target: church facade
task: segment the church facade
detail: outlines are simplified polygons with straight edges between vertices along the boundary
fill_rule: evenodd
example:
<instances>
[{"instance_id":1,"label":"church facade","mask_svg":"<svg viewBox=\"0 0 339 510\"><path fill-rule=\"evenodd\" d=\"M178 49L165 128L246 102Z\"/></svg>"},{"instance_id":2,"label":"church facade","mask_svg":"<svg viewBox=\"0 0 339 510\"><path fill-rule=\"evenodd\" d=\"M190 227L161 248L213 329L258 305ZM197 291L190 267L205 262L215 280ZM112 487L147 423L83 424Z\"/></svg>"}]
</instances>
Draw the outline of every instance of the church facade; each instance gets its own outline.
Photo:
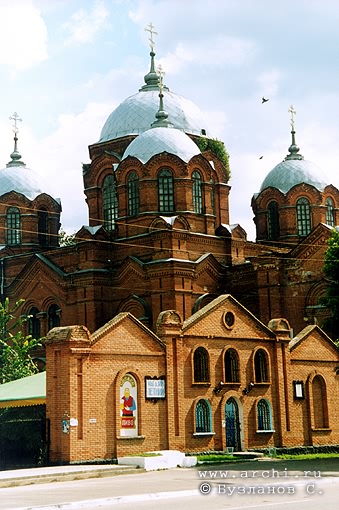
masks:
<instances>
[{"instance_id":1,"label":"church facade","mask_svg":"<svg viewBox=\"0 0 339 510\"><path fill-rule=\"evenodd\" d=\"M47 337L47 417L50 423L50 461L55 462L76 462L100 459L112 459L130 454L171 449L186 452L221 451L267 450L271 447L339 444L338 376L334 370L338 365L338 349L317 325L308 326L292 340L289 322L284 319L271 320L267 327L230 295L221 295L184 321L178 312L170 309L159 314L155 334L128 312L120 313L92 335L85 327L73 326L52 329Z\"/></svg>"},{"instance_id":2,"label":"church facade","mask_svg":"<svg viewBox=\"0 0 339 510\"><path fill-rule=\"evenodd\" d=\"M306 444L338 443L338 402L327 395L338 395L338 352L334 344L319 327L330 312L320 304L327 287L322 270L327 241L338 222L339 190L321 179L321 172L299 153L292 111L292 141L285 159L268 174L252 201L257 240L250 243L241 225L230 222L229 197L231 190L227 154L222 142L214 140L197 106L168 88L155 68L155 54L152 48L150 69L139 91L122 102L108 117L97 142L89 146L90 162L83 165L84 192L88 209L89 225L80 227L71 246L59 246L61 203L21 160L15 123L14 151L5 169L0 170L1 296L13 302L24 298L21 313L30 315L27 333L46 338L46 351L38 354L47 369L47 412L51 428L51 458L57 462L105 458L146 449L175 448L196 451L229 447L239 449Z\"/></svg>"}]
</instances>

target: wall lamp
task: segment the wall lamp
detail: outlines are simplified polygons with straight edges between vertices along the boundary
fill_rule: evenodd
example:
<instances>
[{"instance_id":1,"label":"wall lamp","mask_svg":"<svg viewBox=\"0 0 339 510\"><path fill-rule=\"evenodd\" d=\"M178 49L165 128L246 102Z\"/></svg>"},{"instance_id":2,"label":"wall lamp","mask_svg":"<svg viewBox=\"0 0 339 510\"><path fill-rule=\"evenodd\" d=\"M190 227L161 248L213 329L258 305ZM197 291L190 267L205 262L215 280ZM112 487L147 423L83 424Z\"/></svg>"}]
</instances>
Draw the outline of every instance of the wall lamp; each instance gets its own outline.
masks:
<instances>
[{"instance_id":1,"label":"wall lamp","mask_svg":"<svg viewBox=\"0 0 339 510\"><path fill-rule=\"evenodd\" d=\"M246 395L251 392L254 386L254 384L255 383L251 382L247 385L247 387L243 389L243 394Z\"/></svg>"},{"instance_id":2,"label":"wall lamp","mask_svg":"<svg viewBox=\"0 0 339 510\"><path fill-rule=\"evenodd\" d=\"M225 384L221 381L220 381L217 386L213 389L213 392L217 395L221 392Z\"/></svg>"}]
</instances>

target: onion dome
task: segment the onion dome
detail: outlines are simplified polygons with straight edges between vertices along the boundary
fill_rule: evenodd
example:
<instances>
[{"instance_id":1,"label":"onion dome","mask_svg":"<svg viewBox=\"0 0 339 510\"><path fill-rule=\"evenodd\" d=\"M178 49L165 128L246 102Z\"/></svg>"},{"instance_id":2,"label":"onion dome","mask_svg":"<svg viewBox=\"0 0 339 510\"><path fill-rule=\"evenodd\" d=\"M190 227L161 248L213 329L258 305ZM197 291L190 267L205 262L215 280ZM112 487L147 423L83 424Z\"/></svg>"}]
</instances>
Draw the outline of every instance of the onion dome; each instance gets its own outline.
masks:
<instances>
[{"instance_id":1,"label":"onion dome","mask_svg":"<svg viewBox=\"0 0 339 510\"><path fill-rule=\"evenodd\" d=\"M167 152L178 156L186 163L195 155L200 154L200 151L197 145L183 132L173 128L159 127L151 128L137 137L130 143L125 152L122 159L126 159L129 155L138 158L141 162L145 163L152 157L163 152Z\"/></svg>"},{"instance_id":2,"label":"onion dome","mask_svg":"<svg viewBox=\"0 0 339 510\"><path fill-rule=\"evenodd\" d=\"M152 156L165 152L178 156L186 163L195 155L200 154L200 150L190 137L182 131L174 128L172 122L168 121L167 104L167 93L166 96L166 111L164 108L164 100L162 78L160 74L159 79L158 110L155 115L156 120L154 120L148 130L139 135L130 143L125 152L122 159L126 159L129 155L138 158L141 162L146 163Z\"/></svg>"},{"instance_id":3,"label":"onion dome","mask_svg":"<svg viewBox=\"0 0 339 510\"><path fill-rule=\"evenodd\" d=\"M10 156L11 160L4 169L0 169L0 196L1 196L12 191L19 193L31 200L33 200L40 194L45 193L53 197L50 186L34 171L26 166L24 162L21 159L21 155L17 148L17 129L15 126L14 146L14 150ZM60 199L55 199L56 201L60 203Z\"/></svg>"},{"instance_id":4,"label":"onion dome","mask_svg":"<svg viewBox=\"0 0 339 510\"><path fill-rule=\"evenodd\" d=\"M322 172L320 168L310 161L304 159L304 158L299 152L300 148L296 145L295 138L294 121L292 116L291 124L292 126L292 143L289 148L289 153L284 160L274 167L268 174L264 180L260 188L260 192L269 187L278 188L282 193L286 194L295 185L303 183L311 185L321 192L329 184L324 182ZM295 113L292 106L289 111Z\"/></svg>"},{"instance_id":5,"label":"onion dome","mask_svg":"<svg viewBox=\"0 0 339 510\"><path fill-rule=\"evenodd\" d=\"M155 71L154 62L155 53L151 50L151 63L150 72L144 77L145 85L140 88L139 92L125 99L110 115L107 119L102 129L100 137L99 143L110 141L128 135L138 135L149 129L150 126L158 109L159 99L159 74ZM163 90L166 90L166 108L170 117L174 127L189 134L200 136L205 135L209 136L208 127L200 110L193 102L185 98L170 91L165 85Z\"/></svg>"}]
</instances>

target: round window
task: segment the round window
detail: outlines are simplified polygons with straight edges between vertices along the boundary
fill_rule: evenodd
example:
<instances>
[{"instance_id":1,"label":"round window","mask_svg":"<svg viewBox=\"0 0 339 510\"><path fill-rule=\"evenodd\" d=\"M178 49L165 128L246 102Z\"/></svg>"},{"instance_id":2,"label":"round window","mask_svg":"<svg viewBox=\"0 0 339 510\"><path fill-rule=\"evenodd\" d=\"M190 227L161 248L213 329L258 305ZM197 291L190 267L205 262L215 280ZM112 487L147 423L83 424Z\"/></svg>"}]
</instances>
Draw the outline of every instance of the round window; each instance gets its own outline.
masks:
<instances>
[{"instance_id":1,"label":"round window","mask_svg":"<svg viewBox=\"0 0 339 510\"><path fill-rule=\"evenodd\" d=\"M224 315L224 320L226 327L230 328L233 327L235 320L234 314L231 312L226 312Z\"/></svg>"}]
</instances>

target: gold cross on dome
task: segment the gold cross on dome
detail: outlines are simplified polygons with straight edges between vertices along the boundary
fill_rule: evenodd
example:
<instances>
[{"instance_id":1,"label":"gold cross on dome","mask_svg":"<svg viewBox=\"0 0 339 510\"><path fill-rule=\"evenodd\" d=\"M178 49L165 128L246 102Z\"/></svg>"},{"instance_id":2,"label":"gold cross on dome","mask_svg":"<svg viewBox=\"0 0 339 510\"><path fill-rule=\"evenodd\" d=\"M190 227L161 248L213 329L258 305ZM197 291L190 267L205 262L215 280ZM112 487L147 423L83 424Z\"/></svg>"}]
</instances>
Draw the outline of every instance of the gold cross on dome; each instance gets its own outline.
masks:
<instances>
[{"instance_id":1,"label":"gold cross on dome","mask_svg":"<svg viewBox=\"0 0 339 510\"><path fill-rule=\"evenodd\" d=\"M153 52L154 50L155 41L153 39L153 35L158 35L158 33L153 29L155 28L151 21L148 26L145 29L145 31L149 32L150 36L149 39L151 51Z\"/></svg>"},{"instance_id":2,"label":"gold cross on dome","mask_svg":"<svg viewBox=\"0 0 339 510\"><path fill-rule=\"evenodd\" d=\"M9 120L13 120L14 121L13 130L14 133L17 134L19 130L17 124L18 120L20 123L22 120L18 115L15 111L13 115L9 117Z\"/></svg>"},{"instance_id":3,"label":"gold cross on dome","mask_svg":"<svg viewBox=\"0 0 339 510\"><path fill-rule=\"evenodd\" d=\"M294 116L296 113L296 111L292 105L291 105L289 109L288 110L288 111L291 115L291 125L293 132L295 129L295 123Z\"/></svg>"}]
</instances>

